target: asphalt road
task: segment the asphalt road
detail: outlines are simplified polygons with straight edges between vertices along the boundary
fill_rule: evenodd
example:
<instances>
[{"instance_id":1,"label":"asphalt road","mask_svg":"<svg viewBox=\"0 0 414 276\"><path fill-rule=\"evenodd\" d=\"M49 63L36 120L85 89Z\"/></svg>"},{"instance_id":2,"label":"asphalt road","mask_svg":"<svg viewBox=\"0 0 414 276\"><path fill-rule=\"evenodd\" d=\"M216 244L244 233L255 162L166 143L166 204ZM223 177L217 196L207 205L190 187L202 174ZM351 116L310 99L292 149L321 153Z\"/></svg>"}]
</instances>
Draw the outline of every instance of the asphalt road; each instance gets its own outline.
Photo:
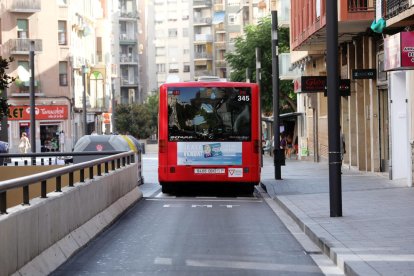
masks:
<instances>
[{"instance_id":1,"label":"asphalt road","mask_svg":"<svg viewBox=\"0 0 414 276\"><path fill-rule=\"evenodd\" d=\"M144 174L146 183L143 188L145 197L137 203L115 223L56 271L53 275L221 275L324 275L312 259L266 203L259 193L246 197L221 192L200 190L181 196L169 196L161 193L153 173L148 175L148 172L157 168L152 164L156 159L144 159Z\"/></svg>"}]
</instances>

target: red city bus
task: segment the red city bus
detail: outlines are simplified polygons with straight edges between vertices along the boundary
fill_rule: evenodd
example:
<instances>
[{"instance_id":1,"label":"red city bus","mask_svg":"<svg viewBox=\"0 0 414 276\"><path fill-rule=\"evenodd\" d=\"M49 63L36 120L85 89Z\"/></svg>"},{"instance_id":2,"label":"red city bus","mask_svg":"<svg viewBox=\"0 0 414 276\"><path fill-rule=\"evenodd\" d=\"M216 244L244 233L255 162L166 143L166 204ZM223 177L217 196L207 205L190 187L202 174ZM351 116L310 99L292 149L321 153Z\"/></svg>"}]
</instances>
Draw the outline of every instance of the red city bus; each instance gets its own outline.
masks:
<instances>
[{"instance_id":1,"label":"red city bus","mask_svg":"<svg viewBox=\"0 0 414 276\"><path fill-rule=\"evenodd\" d=\"M236 82L182 82L178 83L168 83L161 85L159 99L159 158L158 177L164 193L172 192L177 183L215 183L225 183L233 186L238 185L242 189L251 193L260 180L261 161L259 90L257 84Z\"/></svg>"}]
</instances>

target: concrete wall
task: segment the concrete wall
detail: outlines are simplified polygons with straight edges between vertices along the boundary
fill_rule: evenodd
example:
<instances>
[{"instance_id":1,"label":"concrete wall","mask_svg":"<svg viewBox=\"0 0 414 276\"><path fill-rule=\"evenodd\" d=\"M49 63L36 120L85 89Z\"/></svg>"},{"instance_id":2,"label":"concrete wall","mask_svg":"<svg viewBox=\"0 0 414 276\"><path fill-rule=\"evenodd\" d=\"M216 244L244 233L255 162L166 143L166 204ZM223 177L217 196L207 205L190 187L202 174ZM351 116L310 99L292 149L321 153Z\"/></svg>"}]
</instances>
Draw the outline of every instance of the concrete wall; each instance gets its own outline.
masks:
<instances>
[{"instance_id":1,"label":"concrete wall","mask_svg":"<svg viewBox=\"0 0 414 276\"><path fill-rule=\"evenodd\" d=\"M112 222L117 217L132 204L143 196L138 187L138 165L134 163L103 176L97 177L84 183L77 183L74 188L64 187L62 193L49 193L47 199L38 198L31 201L29 206L18 206L8 209L8 214L0 216L0 276L13 274L20 275L47 275L63 263L73 254Z\"/></svg>"}]
</instances>

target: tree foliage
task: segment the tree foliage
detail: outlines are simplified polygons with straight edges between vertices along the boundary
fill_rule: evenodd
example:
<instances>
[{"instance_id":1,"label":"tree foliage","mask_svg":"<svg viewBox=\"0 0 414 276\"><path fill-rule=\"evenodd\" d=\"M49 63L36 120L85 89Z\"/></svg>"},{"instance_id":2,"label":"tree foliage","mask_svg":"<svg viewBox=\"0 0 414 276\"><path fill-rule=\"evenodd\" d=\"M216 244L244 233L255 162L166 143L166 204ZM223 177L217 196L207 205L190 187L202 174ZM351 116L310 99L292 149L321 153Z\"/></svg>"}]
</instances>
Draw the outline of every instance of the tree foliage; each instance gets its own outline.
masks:
<instances>
[{"instance_id":1,"label":"tree foliage","mask_svg":"<svg viewBox=\"0 0 414 276\"><path fill-rule=\"evenodd\" d=\"M7 113L8 108L7 97L3 94L5 90L5 89L9 87L9 85L16 79L6 74L6 71L9 67L9 63L13 61L13 58L11 57L8 59L4 59L4 58L0 56L0 121Z\"/></svg>"},{"instance_id":2,"label":"tree foliage","mask_svg":"<svg viewBox=\"0 0 414 276\"><path fill-rule=\"evenodd\" d=\"M249 25L245 27L245 32L244 36L236 38L235 43L235 50L225 55L226 60L232 68L230 79L233 81L246 81L246 70L248 67L250 74L249 78L252 82L256 82L256 48L260 49L261 55L260 59L261 63L261 81L262 108L264 113L271 114L273 109L272 80L272 66L271 15L261 19L257 25ZM279 106L281 113L291 112L296 110L296 96L293 91L293 85L291 80L281 80L279 90ZM284 53L289 52L289 28L278 28L278 37L279 53Z\"/></svg>"},{"instance_id":3,"label":"tree foliage","mask_svg":"<svg viewBox=\"0 0 414 276\"><path fill-rule=\"evenodd\" d=\"M115 122L116 128L119 133L127 133L139 139L145 139L149 138L152 134L157 134L158 102L158 95L147 97L147 102L143 104L121 104L116 106L115 115Z\"/></svg>"}]
</instances>

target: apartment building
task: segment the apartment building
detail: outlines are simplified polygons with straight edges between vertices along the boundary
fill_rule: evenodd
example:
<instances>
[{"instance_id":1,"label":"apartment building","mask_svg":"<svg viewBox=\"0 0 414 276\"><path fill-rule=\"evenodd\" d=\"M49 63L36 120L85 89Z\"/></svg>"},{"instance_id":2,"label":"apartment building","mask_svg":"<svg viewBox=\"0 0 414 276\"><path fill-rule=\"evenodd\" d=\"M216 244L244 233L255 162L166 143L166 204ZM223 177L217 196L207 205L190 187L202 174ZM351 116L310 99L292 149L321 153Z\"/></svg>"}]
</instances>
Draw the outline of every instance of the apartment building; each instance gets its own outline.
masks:
<instances>
[{"instance_id":1,"label":"apartment building","mask_svg":"<svg viewBox=\"0 0 414 276\"><path fill-rule=\"evenodd\" d=\"M337 73L341 80L349 81L350 89L341 95L340 120L346 143L346 153L344 157L344 164L362 171L387 172L391 179L406 179L408 184L412 184L412 145L411 108L409 91L412 80L411 72L398 67L391 67L389 72L384 71L384 56L387 56L387 51L384 47L384 38L403 31L405 26L410 26L413 13L409 1L362 1L340 0L338 4L338 13L339 69ZM304 79L311 80L326 76L331 72L326 72L326 59L328 54L326 50L326 0L316 1L294 0L291 7L291 51L305 51L293 61L294 66L301 67L304 76L295 81L295 88L298 93L298 109L305 114L305 119L299 129L300 147L310 154L307 158L317 161L328 159L328 147L327 98L322 91L316 91L309 87L303 87ZM382 33L375 33L370 26L382 18L386 19L386 26Z\"/></svg>"},{"instance_id":2,"label":"apartment building","mask_svg":"<svg viewBox=\"0 0 414 276\"><path fill-rule=\"evenodd\" d=\"M140 16L138 10L138 0L118 0L114 2L112 13L112 28L113 32L112 49L112 63L114 67L113 77L116 103L126 104L141 103L145 100L145 95L140 84L139 57L139 26Z\"/></svg>"},{"instance_id":3,"label":"apartment building","mask_svg":"<svg viewBox=\"0 0 414 276\"><path fill-rule=\"evenodd\" d=\"M201 76L212 75L227 79L231 70L225 60L225 52L234 50L234 39L242 34L244 27L248 24L258 23L259 18L270 13L270 1L260 0L249 1L243 0L155 0L147 6L147 18L150 23L153 19L154 24L148 23L147 36L147 43L148 57L147 70L151 73L151 66L155 65L154 69L157 75L148 75L149 90L156 91L161 84L167 81L173 81L177 80L184 81L194 80Z\"/></svg>"},{"instance_id":4,"label":"apartment building","mask_svg":"<svg viewBox=\"0 0 414 276\"><path fill-rule=\"evenodd\" d=\"M7 90L10 107L10 115L8 119L8 139L12 152L17 152L17 146L22 132L26 132L30 136L30 99L29 82L33 69L35 84L34 94L36 111L35 130L36 152L47 151L70 151L79 137L95 130L99 132L109 131L110 123L103 117L108 113L111 88L111 61L109 57L111 36L107 31L111 26L109 19L111 2L102 0L65 0L47 1L35 0L8 0L2 2L0 9L0 20L1 31L0 50L3 57L13 57L14 61L10 65L7 73L17 79ZM34 53L34 63L29 63L30 53ZM86 112L84 108L84 98L86 102ZM86 125L83 117L86 113Z\"/></svg>"},{"instance_id":5,"label":"apartment building","mask_svg":"<svg viewBox=\"0 0 414 276\"><path fill-rule=\"evenodd\" d=\"M49 142L57 140L60 132L68 133L71 131L72 101L70 86L70 77L68 29L68 14L60 11L67 8L66 4L62 1L44 5L41 0L28 1L3 1L0 8L1 32L1 56L6 57L11 57L15 60L10 64L8 74L16 78L14 84L7 90L8 102L11 106L8 121L8 138L11 148L10 152L17 152L17 146L22 132L26 132L30 136L29 82L31 74L29 59L29 55L31 51L35 53L34 60L34 71L35 87L34 91L37 116L35 130L37 151L45 151L50 146ZM56 150L61 150L59 142Z\"/></svg>"}]
</instances>

